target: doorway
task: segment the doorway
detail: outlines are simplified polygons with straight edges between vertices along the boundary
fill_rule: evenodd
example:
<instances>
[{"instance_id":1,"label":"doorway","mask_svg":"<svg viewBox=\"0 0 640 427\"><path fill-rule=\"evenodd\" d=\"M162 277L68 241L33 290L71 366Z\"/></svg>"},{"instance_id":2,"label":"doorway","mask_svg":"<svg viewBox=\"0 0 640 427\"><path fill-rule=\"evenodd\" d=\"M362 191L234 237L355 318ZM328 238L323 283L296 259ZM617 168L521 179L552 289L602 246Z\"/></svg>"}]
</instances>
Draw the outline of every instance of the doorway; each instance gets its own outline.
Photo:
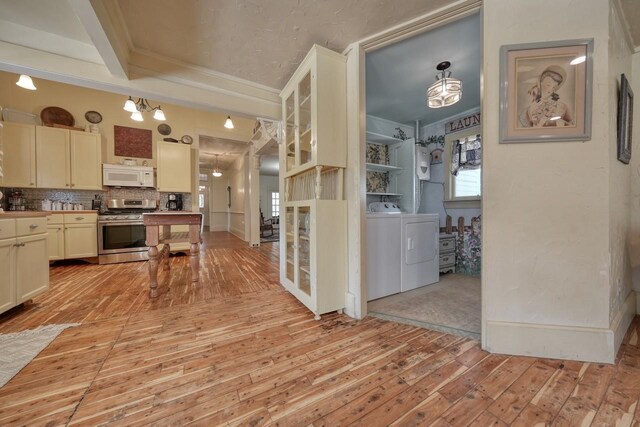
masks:
<instances>
[{"instance_id":1,"label":"doorway","mask_svg":"<svg viewBox=\"0 0 640 427\"><path fill-rule=\"evenodd\" d=\"M481 330L481 292L480 275L481 245L481 117L480 112L481 42L480 13L475 13L397 42L366 49L364 61L366 73L366 184L367 275L368 313L379 317L480 339ZM459 101L435 108L428 107L425 94L428 87L450 77L462 81L462 95ZM409 218L434 218L436 223L434 229L422 228L417 238L409 234ZM413 275L415 260L420 260L417 287ZM446 61L450 64L444 71L438 65ZM417 253L412 258L411 248Z\"/></svg>"}]
</instances>

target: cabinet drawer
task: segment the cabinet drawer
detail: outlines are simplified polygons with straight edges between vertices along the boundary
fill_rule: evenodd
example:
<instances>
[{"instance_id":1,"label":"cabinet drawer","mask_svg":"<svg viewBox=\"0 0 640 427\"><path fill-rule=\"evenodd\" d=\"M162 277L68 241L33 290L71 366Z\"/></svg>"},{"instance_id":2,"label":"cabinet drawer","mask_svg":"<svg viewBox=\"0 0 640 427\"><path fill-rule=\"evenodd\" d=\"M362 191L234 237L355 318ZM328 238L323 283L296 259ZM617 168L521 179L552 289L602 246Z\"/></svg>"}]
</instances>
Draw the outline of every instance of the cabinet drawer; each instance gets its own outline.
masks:
<instances>
[{"instance_id":1,"label":"cabinet drawer","mask_svg":"<svg viewBox=\"0 0 640 427\"><path fill-rule=\"evenodd\" d=\"M0 219L0 239L11 238L16 236L16 230L15 219Z\"/></svg>"},{"instance_id":2,"label":"cabinet drawer","mask_svg":"<svg viewBox=\"0 0 640 427\"><path fill-rule=\"evenodd\" d=\"M85 224L90 223L97 224L97 214L81 214L77 213L75 214L64 214L64 223L68 225L69 224Z\"/></svg>"},{"instance_id":3,"label":"cabinet drawer","mask_svg":"<svg viewBox=\"0 0 640 427\"><path fill-rule=\"evenodd\" d=\"M453 254L441 254L439 258L439 264L441 267L444 266L451 265L455 264L455 255Z\"/></svg>"},{"instance_id":4,"label":"cabinet drawer","mask_svg":"<svg viewBox=\"0 0 640 427\"><path fill-rule=\"evenodd\" d=\"M38 234L47 233L47 221L46 217L39 217L35 218L20 218L16 219L16 226L17 236L26 236Z\"/></svg>"},{"instance_id":5,"label":"cabinet drawer","mask_svg":"<svg viewBox=\"0 0 640 427\"><path fill-rule=\"evenodd\" d=\"M51 225L52 224L63 224L64 222L64 218L63 214L52 214L47 216L47 223Z\"/></svg>"},{"instance_id":6,"label":"cabinet drawer","mask_svg":"<svg viewBox=\"0 0 640 427\"><path fill-rule=\"evenodd\" d=\"M444 252L455 249L455 239L453 238L448 238L446 239L441 239L439 242L439 248L440 252Z\"/></svg>"}]
</instances>

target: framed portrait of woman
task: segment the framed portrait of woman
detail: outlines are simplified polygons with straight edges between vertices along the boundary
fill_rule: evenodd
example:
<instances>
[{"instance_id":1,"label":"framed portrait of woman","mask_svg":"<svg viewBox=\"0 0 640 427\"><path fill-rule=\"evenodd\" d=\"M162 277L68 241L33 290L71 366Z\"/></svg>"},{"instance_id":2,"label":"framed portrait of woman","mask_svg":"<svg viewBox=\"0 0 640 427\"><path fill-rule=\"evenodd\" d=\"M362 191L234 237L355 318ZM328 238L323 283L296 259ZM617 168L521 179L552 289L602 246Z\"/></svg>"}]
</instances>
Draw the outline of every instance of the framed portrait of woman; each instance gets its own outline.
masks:
<instances>
[{"instance_id":1,"label":"framed portrait of woman","mask_svg":"<svg viewBox=\"0 0 640 427\"><path fill-rule=\"evenodd\" d=\"M591 133L592 65L593 39L586 39L501 46L500 143L558 141L578 141L590 139Z\"/></svg>"}]
</instances>

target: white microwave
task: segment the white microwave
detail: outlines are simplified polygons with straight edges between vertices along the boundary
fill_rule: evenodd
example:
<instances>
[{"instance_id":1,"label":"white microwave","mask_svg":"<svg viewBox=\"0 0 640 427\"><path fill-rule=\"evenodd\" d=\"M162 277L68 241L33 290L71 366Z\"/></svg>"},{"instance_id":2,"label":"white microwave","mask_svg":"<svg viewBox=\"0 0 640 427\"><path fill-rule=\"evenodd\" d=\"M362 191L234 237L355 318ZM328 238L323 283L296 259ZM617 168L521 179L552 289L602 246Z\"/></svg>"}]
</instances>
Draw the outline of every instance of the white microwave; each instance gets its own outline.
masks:
<instances>
[{"instance_id":1,"label":"white microwave","mask_svg":"<svg viewBox=\"0 0 640 427\"><path fill-rule=\"evenodd\" d=\"M130 187L154 187L154 172L152 167L132 166L107 164L103 164L103 186Z\"/></svg>"}]
</instances>

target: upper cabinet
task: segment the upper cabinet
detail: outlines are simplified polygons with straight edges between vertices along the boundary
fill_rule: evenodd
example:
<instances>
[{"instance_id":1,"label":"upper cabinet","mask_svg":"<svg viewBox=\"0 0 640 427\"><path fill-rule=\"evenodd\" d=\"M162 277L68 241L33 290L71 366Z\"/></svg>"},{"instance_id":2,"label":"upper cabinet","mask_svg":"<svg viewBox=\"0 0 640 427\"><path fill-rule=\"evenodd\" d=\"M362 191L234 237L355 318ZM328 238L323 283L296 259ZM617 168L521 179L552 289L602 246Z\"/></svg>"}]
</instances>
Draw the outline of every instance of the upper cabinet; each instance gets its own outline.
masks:
<instances>
[{"instance_id":1,"label":"upper cabinet","mask_svg":"<svg viewBox=\"0 0 640 427\"><path fill-rule=\"evenodd\" d=\"M36 187L36 138L35 127L31 125L19 123L4 122L2 129L3 171L2 185L8 187Z\"/></svg>"},{"instance_id":2,"label":"upper cabinet","mask_svg":"<svg viewBox=\"0 0 640 427\"><path fill-rule=\"evenodd\" d=\"M102 190L101 171L101 136L96 134L57 128L5 122L3 126L3 147L4 151L3 164L4 177L3 185L9 187L36 187L40 188L98 190Z\"/></svg>"},{"instance_id":3,"label":"upper cabinet","mask_svg":"<svg viewBox=\"0 0 640 427\"><path fill-rule=\"evenodd\" d=\"M292 176L319 165L346 168L346 57L315 44L280 94L283 102L283 113L285 152L285 176Z\"/></svg>"},{"instance_id":4,"label":"upper cabinet","mask_svg":"<svg viewBox=\"0 0 640 427\"><path fill-rule=\"evenodd\" d=\"M170 192L191 193L191 150L190 145L160 141L157 144L157 190L163 192Z\"/></svg>"}]
</instances>

